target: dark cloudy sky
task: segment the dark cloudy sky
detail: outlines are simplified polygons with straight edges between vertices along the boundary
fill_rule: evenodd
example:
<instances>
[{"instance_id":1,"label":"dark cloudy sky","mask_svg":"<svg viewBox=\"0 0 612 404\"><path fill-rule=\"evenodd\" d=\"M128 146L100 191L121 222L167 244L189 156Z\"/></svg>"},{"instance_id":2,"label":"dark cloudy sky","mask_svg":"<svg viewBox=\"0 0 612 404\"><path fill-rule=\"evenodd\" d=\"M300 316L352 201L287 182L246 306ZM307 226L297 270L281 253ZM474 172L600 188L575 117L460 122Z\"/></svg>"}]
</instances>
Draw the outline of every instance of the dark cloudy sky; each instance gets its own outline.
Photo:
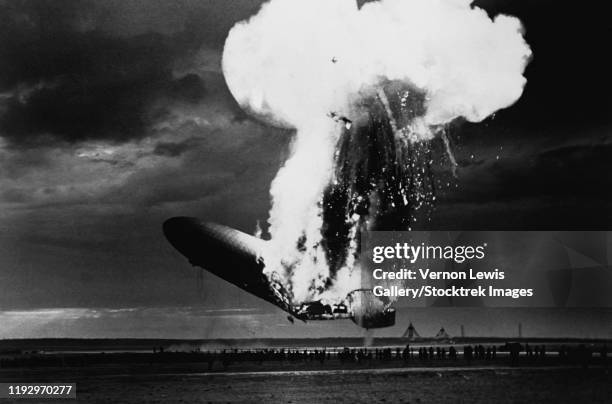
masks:
<instances>
[{"instance_id":1,"label":"dark cloudy sky","mask_svg":"<svg viewBox=\"0 0 612 404\"><path fill-rule=\"evenodd\" d=\"M228 92L219 66L223 43L230 26L258 11L260 0L181 0L29 1L0 1L0 321L0 337L19 336L139 335L145 323L153 336L206 336L207 330L221 329L224 336L262 335L263 330L279 330L273 334L354 332L351 324L325 329L322 325L286 332L282 312L205 272L203 292L196 289L194 270L168 245L161 232L161 222L174 215L196 216L251 232L257 221L267 218L269 184L286 155L291 133L267 126L244 115ZM527 70L528 83L524 96L516 105L481 124L457 124L452 129L452 140L460 165L459 178L440 190L431 229L609 229L612 222L610 191L612 184L611 60L608 56L612 26L598 2L483 0L475 2L493 15L502 12L519 16L526 26L526 37L535 55ZM444 182L450 175L442 166L437 174Z\"/></svg>"}]
</instances>

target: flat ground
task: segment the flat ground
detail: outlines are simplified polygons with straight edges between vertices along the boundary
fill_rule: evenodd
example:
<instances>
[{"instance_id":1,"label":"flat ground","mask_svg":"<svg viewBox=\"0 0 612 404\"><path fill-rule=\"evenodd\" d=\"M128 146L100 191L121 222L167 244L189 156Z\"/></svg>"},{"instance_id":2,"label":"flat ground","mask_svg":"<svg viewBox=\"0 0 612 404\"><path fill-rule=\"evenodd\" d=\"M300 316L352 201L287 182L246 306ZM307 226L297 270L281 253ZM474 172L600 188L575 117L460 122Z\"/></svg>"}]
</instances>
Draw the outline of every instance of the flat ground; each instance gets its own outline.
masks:
<instances>
[{"instance_id":1,"label":"flat ground","mask_svg":"<svg viewBox=\"0 0 612 404\"><path fill-rule=\"evenodd\" d=\"M612 372L602 368L558 367L536 367L480 366L474 365L469 367L379 367L371 370L366 367L350 366L340 368L280 369L259 371L203 372L201 368L191 370L187 369L151 368L141 372L132 368L127 371L124 367L41 369L13 369L0 371L0 382L35 382L48 381L77 383L77 400L62 400L62 402L96 403L181 403L234 402L277 403L318 403L322 402L343 403L372 402L406 403L612 403ZM48 404L52 400L40 400ZM25 400L14 400L21 403ZM26 400L31 403L37 400Z\"/></svg>"}]
</instances>

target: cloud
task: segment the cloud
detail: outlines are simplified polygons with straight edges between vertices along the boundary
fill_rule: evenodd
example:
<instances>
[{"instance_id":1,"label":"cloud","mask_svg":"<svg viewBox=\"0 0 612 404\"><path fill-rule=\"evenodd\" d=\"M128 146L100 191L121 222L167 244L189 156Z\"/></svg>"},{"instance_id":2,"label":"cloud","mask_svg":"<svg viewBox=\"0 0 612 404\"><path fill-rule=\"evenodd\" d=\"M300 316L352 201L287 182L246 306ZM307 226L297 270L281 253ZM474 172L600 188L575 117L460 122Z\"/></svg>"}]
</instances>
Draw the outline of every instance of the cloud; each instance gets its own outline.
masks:
<instances>
[{"instance_id":1,"label":"cloud","mask_svg":"<svg viewBox=\"0 0 612 404\"><path fill-rule=\"evenodd\" d=\"M207 309L193 306L173 307L128 307L110 308L106 307L90 308L59 308L0 311L0 322L4 325L0 330L0 338L181 338L186 339L249 338L269 338L305 336L310 337L324 333L324 335L349 336L361 332L350 322L321 322L321 324L295 324L285 330L279 335L279 329L273 325L287 323L286 314L266 303L265 308L257 309L231 306L219 309Z\"/></svg>"},{"instance_id":2,"label":"cloud","mask_svg":"<svg viewBox=\"0 0 612 404\"><path fill-rule=\"evenodd\" d=\"M182 142L159 142L155 147L153 153L160 156L177 157L192 149L193 149L194 144L199 143L199 139L192 138Z\"/></svg>"},{"instance_id":3,"label":"cloud","mask_svg":"<svg viewBox=\"0 0 612 404\"><path fill-rule=\"evenodd\" d=\"M66 58L75 60L76 71L65 71L56 77L47 74L36 77L37 83L27 85L24 81L8 90L11 94L4 102L0 125L3 135L11 143L24 146L48 142L51 138L72 142L94 139L123 141L144 136L148 125L163 111L150 111L151 103L162 97L177 101L196 102L205 96L204 85L198 76L192 74L175 79L172 75L173 52L170 45L164 44L164 39L154 35L124 40L117 40L100 37L96 34L85 34L71 33L81 39L58 38L67 44L62 47ZM27 65L33 62L27 58L34 55L17 55L26 59L15 64ZM43 56L37 63L51 65L55 62ZM59 43L47 43L40 46L59 48ZM31 49L31 44L23 44L24 49ZM6 61L9 65L15 63L15 59ZM52 60L56 55L47 55Z\"/></svg>"},{"instance_id":4,"label":"cloud","mask_svg":"<svg viewBox=\"0 0 612 404\"><path fill-rule=\"evenodd\" d=\"M612 155L612 145L599 144L597 145L581 145L563 146L535 152L531 155L521 155L514 158L490 159L486 161L481 160L464 168L460 181L462 190L449 198L449 201L472 201L487 202L501 199L508 202L525 197L557 197L564 200L572 193L583 197L590 196L596 197L602 195L602 189L609 189L612 185L612 179L603 173L612 171L612 162L604 156Z\"/></svg>"},{"instance_id":5,"label":"cloud","mask_svg":"<svg viewBox=\"0 0 612 404\"><path fill-rule=\"evenodd\" d=\"M194 67L201 66L201 72L214 71L214 66L219 63L219 52L207 51L205 33L194 31L168 32L152 25L131 35L117 35L112 28L112 21L125 19L120 13L126 6L109 9L107 4L96 2L36 2L24 1L18 6L13 3L3 3L0 7L2 18L0 27L0 134L11 146L30 147L53 144L59 141L71 143L93 140L123 142L147 136L149 127L163 119L169 108L176 104L197 104L209 94L204 81ZM135 18L139 13L150 15L157 5L151 4L149 8L128 8L127 12Z\"/></svg>"},{"instance_id":6,"label":"cloud","mask_svg":"<svg viewBox=\"0 0 612 404\"><path fill-rule=\"evenodd\" d=\"M524 230L561 229L606 229L612 222L612 218L608 213L611 208L607 192L612 186L612 181L607 174L612 168L612 163L606 156L612 155L612 146L608 143L579 141L569 144L552 146L548 148L533 146L499 152L499 147L492 150L480 148L474 153L481 157L472 160L468 157L463 156L464 166L460 169L456 187L440 187L436 210L432 217L431 227L447 229L501 230L508 229Z\"/></svg>"}]
</instances>

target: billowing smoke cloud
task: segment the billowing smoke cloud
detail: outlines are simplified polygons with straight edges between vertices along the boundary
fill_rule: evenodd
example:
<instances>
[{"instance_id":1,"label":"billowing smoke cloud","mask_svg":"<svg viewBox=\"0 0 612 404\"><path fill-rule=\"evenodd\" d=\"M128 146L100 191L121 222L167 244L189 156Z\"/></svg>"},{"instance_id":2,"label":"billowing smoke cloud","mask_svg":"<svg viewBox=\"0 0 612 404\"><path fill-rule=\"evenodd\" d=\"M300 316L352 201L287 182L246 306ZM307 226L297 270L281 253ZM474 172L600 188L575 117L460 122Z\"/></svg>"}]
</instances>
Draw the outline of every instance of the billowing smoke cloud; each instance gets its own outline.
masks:
<instances>
[{"instance_id":1,"label":"billowing smoke cloud","mask_svg":"<svg viewBox=\"0 0 612 404\"><path fill-rule=\"evenodd\" d=\"M422 145L443 129L444 125L459 117L476 123L500 109L510 106L521 96L526 80L522 75L532 53L522 35L522 27L519 19L501 15L491 20L483 9L471 8L471 0L384 0L368 3L359 8L354 0L273 0L263 6L257 15L234 26L226 40L223 57L223 69L230 91L244 109L269 122L297 130L290 156L271 186L273 207L269 219L274 257L283 261L283 268L269 268L285 279L296 301L318 297L338 287L349 288L359 285L356 257L357 250L356 235L359 230L374 228L382 213L401 205L413 208L421 205L427 192L426 170L428 155ZM371 152L386 156L374 169L367 155ZM364 142L365 150L352 144ZM334 228L334 219L342 223Z\"/></svg>"}]
</instances>

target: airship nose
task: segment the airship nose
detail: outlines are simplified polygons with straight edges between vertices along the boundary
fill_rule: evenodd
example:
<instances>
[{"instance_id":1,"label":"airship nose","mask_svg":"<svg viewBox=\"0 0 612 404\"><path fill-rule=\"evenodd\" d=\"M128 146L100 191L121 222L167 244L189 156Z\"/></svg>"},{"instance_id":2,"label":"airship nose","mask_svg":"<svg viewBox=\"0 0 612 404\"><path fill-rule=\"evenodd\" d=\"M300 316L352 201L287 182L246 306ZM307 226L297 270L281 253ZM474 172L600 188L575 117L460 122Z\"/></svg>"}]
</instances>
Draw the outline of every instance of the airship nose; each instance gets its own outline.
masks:
<instances>
[{"instance_id":1,"label":"airship nose","mask_svg":"<svg viewBox=\"0 0 612 404\"><path fill-rule=\"evenodd\" d=\"M168 241L179 251L185 255L189 256L193 253L194 243L200 230L201 225L199 219L188 217L174 217L167 220L163 223L163 232Z\"/></svg>"},{"instance_id":2,"label":"airship nose","mask_svg":"<svg viewBox=\"0 0 612 404\"><path fill-rule=\"evenodd\" d=\"M163 226L163 232L170 243L194 265L204 266L210 271L215 268L219 271L238 266L249 266L253 263L258 261L262 253L264 241L260 239L231 228L213 223L204 222L196 218L188 217L175 217L164 221ZM254 274L261 274L255 270Z\"/></svg>"},{"instance_id":3,"label":"airship nose","mask_svg":"<svg viewBox=\"0 0 612 404\"><path fill-rule=\"evenodd\" d=\"M199 225L199 221L195 218L189 217L174 217L166 220L163 224L163 230L165 235L168 236L176 233L177 231L181 232L190 227L196 227Z\"/></svg>"}]
</instances>

